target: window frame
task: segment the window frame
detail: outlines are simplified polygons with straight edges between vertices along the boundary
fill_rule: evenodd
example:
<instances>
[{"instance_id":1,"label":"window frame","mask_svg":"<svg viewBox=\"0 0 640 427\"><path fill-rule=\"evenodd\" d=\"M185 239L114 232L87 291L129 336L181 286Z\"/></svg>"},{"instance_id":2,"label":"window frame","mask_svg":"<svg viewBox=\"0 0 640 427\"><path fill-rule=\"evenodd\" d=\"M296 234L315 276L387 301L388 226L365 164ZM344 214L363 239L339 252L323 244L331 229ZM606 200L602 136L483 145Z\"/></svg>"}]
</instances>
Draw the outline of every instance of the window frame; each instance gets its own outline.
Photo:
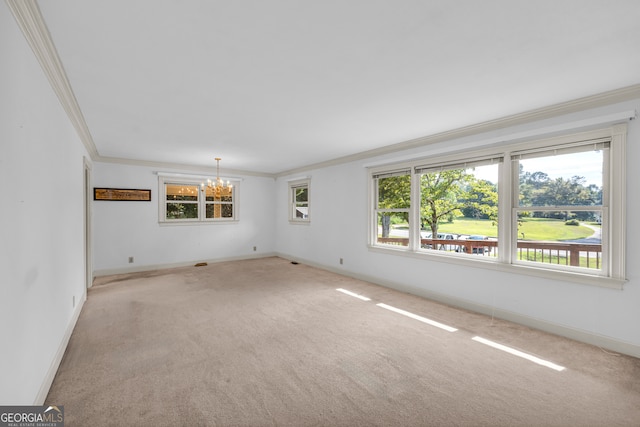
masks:
<instances>
[{"instance_id":1,"label":"window frame","mask_svg":"<svg viewBox=\"0 0 640 427\"><path fill-rule=\"evenodd\" d=\"M158 222L162 225L183 225L206 224L233 223L238 221L238 201L239 183L235 180L229 180L232 185L232 202L214 202L206 200L206 187L206 177L186 176L178 174L166 174L158 173L158 196ZM167 185L174 185L197 186L198 190L198 196L197 201L189 203L197 204L198 208L198 218L170 219L166 217L167 211L166 207L171 201L166 199L166 191ZM232 217L216 218L206 218L206 211L207 205L226 204L232 206Z\"/></svg>"},{"instance_id":2,"label":"window frame","mask_svg":"<svg viewBox=\"0 0 640 427\"><path fill-rule=\"evenodd\" d=\"M462 169L467 169L480 166L490 166L494 165L498 167L504 162L504 158L502 154L492 154L483 156L467 157L460 161L460 159L439 163L438 162L418 165L413 167L413 174L416 175L417 197L418 204L417 209L417 219L421 221L420 212L422 208L422 176L425 174ZM419 236L417 250L424 252L433 252L433 249L424 249L421 245L421 238ZM469 256L474 253L469 254L462 252L454 254L448 254L455 256ZM500 202L500 196L498 190L498 205ZM499 190L500 185L496 184Z\"/></svg>"},{"instance_id":3,"label":"window frame","mask_svg":"<svg viewBox=\"0 0 640 427\"><path fill-rule=\"evenodd\" d=\"M233 221L235 217L235 185L232 186L231 191L231 201L223 200L207 200L207 189L206 184L202 183L201 186L201 195L203 195L203 221ZM229 217L222 217L218 218L212 217L207 217L207 207L212 206L215 212L215 207L218 206L221 212L224 210L223 206L231 206L233 216Z\"/></svg>"},{"instance_id":4,"label":"window frame","mask_svg":"<svg viewBox=\"0 0 640 427\"><path fill-rule=\"evenodd\" d=\"M163 214L162 212L163 217L166 222L178 222L191 223L199 221L200 214L202 209L200 201L200 193L201 193L199 184L182 182L178 182L170 180L165 182L163 186L161 196L162 196ZM166 218L167 212L167 205L171 203L178 203L182 204L195 205L197 209L198 217L192 218L186 218L168 219ZM197 198L195 201L189 200L179 200L173 202L167 199L167 187L168 185L195 187L196 191Z\"/></svg>"},{"instance_id":5,"label":"window frame","mask_svg":"<svg viewBox=\"0 0 640 427\"><path fill-rule=\"evenodd\" d=\"M368 200L369 223L368 244L369 250L373 251L490 269L612 288L621 289L626 280L625 259L626 197L626 143L627 125L623 123L600 129L545 138L531 138L525 141L506 141L497 146L470 151L435 156L368 168L369 195ZM545 264L513 262L517 256L517 224L512 217L517 208L518 180L518 171L512 167L511 153L533 149L538 150L574 143L580 144L596 139L605 139L609 142L608 159L604 160L603 177L603 199L601 208L603 212L602 251L607 251L606 263L601 270L581 268L548 268ZM442 251L430 251L420 250L420 174L417 170L424 167L461 163L481 157L503 157L498 174L498 256L494 258L479 257L468 254L447 254ZM391 246L377 243L377 187L374 176L395 171L403 168L411 168L411 198L409 218L409 246Z\"/></svg>"},{"instance_id":6,"label":"window frame","mask_svg":"<svg viewBox=\"0 0 640 427\"><path fill-rule=\"evenodd\" d=\"M411 201L414 199L413 194L413 188L414 184L411 175L411 169L408 167L400 167L393 170L385 170L379 173L373 173L370 177L374 180L373 199L373 221L375 225L375 230L372 230L372 240L377 245L382 245L391 249L395 248L396 246L390 247L383 243L378 243L378 235L377 231L379 214L383 213L398 214L402 213L407 215L407 219L409 224L413 223L413 219L411 205ZM410 176L410 202L408 207L381 208L380 205L378 186L380 179L395 177L399 177L402 176ZM415 245L415 239L412 235L410 227L408 239L408 245L397 246L399 249L413 248Z\"/></svg>"},{"instance_id":7,"label":"window frame","mask_svg":"<svg viewBox=\"0 0 640 427\"><path fill-rule=\"evenodd\" d=\"M311 218L311 181L310 177L288 181L288 219L291 224L310 224ZM302 189L307 188L307 199L306 203L307 211L307 216L302 218L297 217L296 213L298 206L299 206L295 196L296 190Z\"/></svg>"},{"instance_id":8,"label":"window frame","mask_svg":"<svg viewBox=\"0 0 640 427\"><path fill-rule=\"evenodd\" d=\"M511 152L513 194L511 212L512 235L518 235L518 213L523 212L534 211L538 212L589 211L596 211L600 213L602 234L601 245L601 266L599 270L576 267L570 267L573 271L591 275L607 277L611 253L608 240L604 238L609 227L608 203L607 202L610 191L608 183L611 146L610 137L594 140L586 140L566 145L554 145L550 147L543 145L538 149L526 150L522 152ZM555 206L547 205L524 205L520 203L519 170L518 163L522 160L533 157L539 158L552 157L556 155L576 153L591 151L597 148L603 150L602 189L602 205L559 205ZM514 256L512 262L519 265L537 266L529 261L521 260ZM555 269L563 272L567 268L562 265L545 264L543 268ZM515 256L517 249L517 238L512 240L512 252Z\"/></svg>"}]
</instances>

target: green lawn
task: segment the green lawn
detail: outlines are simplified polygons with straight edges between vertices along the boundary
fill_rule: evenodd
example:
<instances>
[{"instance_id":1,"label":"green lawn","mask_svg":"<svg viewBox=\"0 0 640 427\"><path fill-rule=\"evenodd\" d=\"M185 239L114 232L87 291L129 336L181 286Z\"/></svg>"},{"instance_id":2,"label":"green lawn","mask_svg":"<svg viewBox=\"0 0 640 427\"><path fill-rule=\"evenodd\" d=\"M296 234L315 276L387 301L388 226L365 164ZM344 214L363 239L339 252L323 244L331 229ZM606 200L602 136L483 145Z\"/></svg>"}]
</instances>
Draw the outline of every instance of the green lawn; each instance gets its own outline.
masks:
<instances>
[{"instance_id":1,"label":"green lawn","mask_svg":"<svg viewBox=\"0 0 640 427\"><path fill-rule=\"evenodd\" d=\"M565 225L564 221L560 220L554 220L538 218L527 218L522 220L518 228L519 238L522 238L522 232L525 236L524 240L550 240L555 241L572 240L584 238L591 236L595 232L590 228L582 225L578 226L571 226Z\"/></svg>"},{"instance_id":2,"label":"green lawn","mask_svg":"<svg viewBox=\"0 0 640 427\"><path fill-rule=\"evenodd\" d=\"M536 218L526 218L522 222L518 229L519 235L518 237L522 239L521 233L525 234L525 240L543 240L554 241L571 240L585 238L590 236L595 232L590 228L582 225L578 226L573 226L565 225L564 221L559 220ZM489 220L477 220L462 217L457 219L452 223L444 223L440 224L438 230L442 233L449 233L471 235L482 235L490 237L497 237L497 227Z\"/></svg>"},{"instance_id":3,"label":"green lawn","mask_svg":"<svg viewBox=\"0 0 640 427\"><path fill-rule=\"evenodd\" d=\"M489 220L478 220L461 217L456 219L455 219L453 223L440 223L438 229L439 232L443 233L447 233L471 235L483 235L489 237L497 237L497 226L493 225L493 221Z\"/></svg>"}]
</instances>

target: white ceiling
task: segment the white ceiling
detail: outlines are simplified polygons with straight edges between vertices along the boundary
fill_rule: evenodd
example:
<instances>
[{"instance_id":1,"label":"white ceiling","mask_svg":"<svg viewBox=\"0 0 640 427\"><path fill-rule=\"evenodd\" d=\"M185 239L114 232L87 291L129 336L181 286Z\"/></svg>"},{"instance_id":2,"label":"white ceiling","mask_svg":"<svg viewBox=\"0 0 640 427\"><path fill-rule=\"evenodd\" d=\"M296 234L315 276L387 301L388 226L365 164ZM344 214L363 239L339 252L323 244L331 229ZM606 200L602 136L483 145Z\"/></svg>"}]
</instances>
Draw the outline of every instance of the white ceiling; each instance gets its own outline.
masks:
<instances>
[{"instance_id":1,"label":"white ceiling","mask_svg":"<svg viewBox=\"0 0 640 427\"><path fill-rule=\"evenodd\" d=\"M640 83L640 0L503 0L499 1L371 0L57 0L38 3L100 156L211 167L219 155L223 167L257 172L276 173Z\"/></svg>"}]
</instances>

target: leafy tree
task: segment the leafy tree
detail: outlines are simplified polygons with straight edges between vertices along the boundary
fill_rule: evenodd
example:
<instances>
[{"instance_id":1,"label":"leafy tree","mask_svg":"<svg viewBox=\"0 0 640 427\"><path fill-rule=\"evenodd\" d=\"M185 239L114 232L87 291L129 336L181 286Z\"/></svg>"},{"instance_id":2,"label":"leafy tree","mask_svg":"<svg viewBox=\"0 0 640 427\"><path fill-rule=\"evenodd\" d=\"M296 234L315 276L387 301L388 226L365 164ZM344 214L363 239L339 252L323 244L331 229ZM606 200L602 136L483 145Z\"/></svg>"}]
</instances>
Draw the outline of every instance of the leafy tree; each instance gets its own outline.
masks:
<instances>
[{"instance_id":1,"label":"leafy tree","mask_svg":"<svg viewBox=\"0 0 640 427\"><path fill-rule=\"evenodd\" d=\"M519 176L520 192L520 199L519 201L521 205L530 205L535 204L533 201L537 194L543 193L550 180L549 176L543 172L534 172L532 173L523 171L523 165L519 164L520 172Z\"/></svg>"},{"instance_id":2,"label":"leafy tree","mask_svg":"<svg viewBox=\"0 0 640 427\"><path fill-rule=\"evenodd\" d=\"M410 175L402 175L389 177L379 178L377 183L378 191L378 209L405 209L410 207L410 192L411 186ZM391 213L381 213L382 233L382 238L389 237L391 218ZM405 221L408 220L408 214L405 212L398 212L397 214L401 215Z\"/></svg>"},{"instance_id":3,"label":"leafy tree","mask_svg":"<svg viewBox=\"0 0 640 427\"><path fill-rule=\"evenodd\" d=\"M524 172L521 163L520 168L520 201L521 205L541 206L601 205L602 201L602 189L594 184L586 186L586 178L579 176L574 176L569 179L560 177L552 180L545 172ZM567 220L570 216L568 212L545 213L541 212L535 212L534 217L554 218ZM577 212L571 216L583 220L593 220L593 214L589 212Z\"/></svg>"},{"instance_id":4,"label":"leafy tree","mask_svg":"<svg viewBox=\"0 0 640 427\"><path fill-rule=\"evenodd\" d=\"M462 211L465 217L480 219L490 219L497 223L498 213L498 195L496 185L486 180L479 180L470 175L467 191L467 197L465 201L465 205Z\"/></svg>"},{"instance_id":5,"label":"leafy tree","mask_svg":"<svg viewBox=\"0 0 640 427\"><path fill-rule=\"evenodd\" d=\"M420 213L422 224L426 223L430 228L433 236L437 236L438 232L438 224L443 220L453 216L459 216L463 213L461 210L465 205L463 200L467 197L467 193L463 190L463 186L470 182L472 175L467 174L464 169L455 169L423 174L421 177L421 198Z\"/></svg>"}]
</instances>

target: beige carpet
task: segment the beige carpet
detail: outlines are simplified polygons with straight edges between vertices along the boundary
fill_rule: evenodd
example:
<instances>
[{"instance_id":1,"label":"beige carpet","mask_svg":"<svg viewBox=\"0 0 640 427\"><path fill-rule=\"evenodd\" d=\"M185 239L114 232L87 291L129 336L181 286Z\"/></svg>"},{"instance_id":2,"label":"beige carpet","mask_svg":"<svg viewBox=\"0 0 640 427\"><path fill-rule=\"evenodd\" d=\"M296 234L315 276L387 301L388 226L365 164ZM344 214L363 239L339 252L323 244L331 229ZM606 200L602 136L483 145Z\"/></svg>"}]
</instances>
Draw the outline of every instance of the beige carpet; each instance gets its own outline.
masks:
<instances>
[{"instance_id":1,"label":"beige carpet","mask_svg":"<svg viewBox=\"0 0 640 427\"><path fill-rule=\"evenodd\" d=\"M462 310L278 258L266 258L103 278L92 287L46 402L65 406L66 426L126 425L151 426L213 425L226 426L335 426L379 425L394 426L465 425L507 426L522 425L587 426L640 425L640 360ZM560 372L472 340L476 335L566 367ZM453 333L380 307L380 302L459 329ZM372 299L368 302L338 291L338 287Z\"/></svg>"}]
</instances>

